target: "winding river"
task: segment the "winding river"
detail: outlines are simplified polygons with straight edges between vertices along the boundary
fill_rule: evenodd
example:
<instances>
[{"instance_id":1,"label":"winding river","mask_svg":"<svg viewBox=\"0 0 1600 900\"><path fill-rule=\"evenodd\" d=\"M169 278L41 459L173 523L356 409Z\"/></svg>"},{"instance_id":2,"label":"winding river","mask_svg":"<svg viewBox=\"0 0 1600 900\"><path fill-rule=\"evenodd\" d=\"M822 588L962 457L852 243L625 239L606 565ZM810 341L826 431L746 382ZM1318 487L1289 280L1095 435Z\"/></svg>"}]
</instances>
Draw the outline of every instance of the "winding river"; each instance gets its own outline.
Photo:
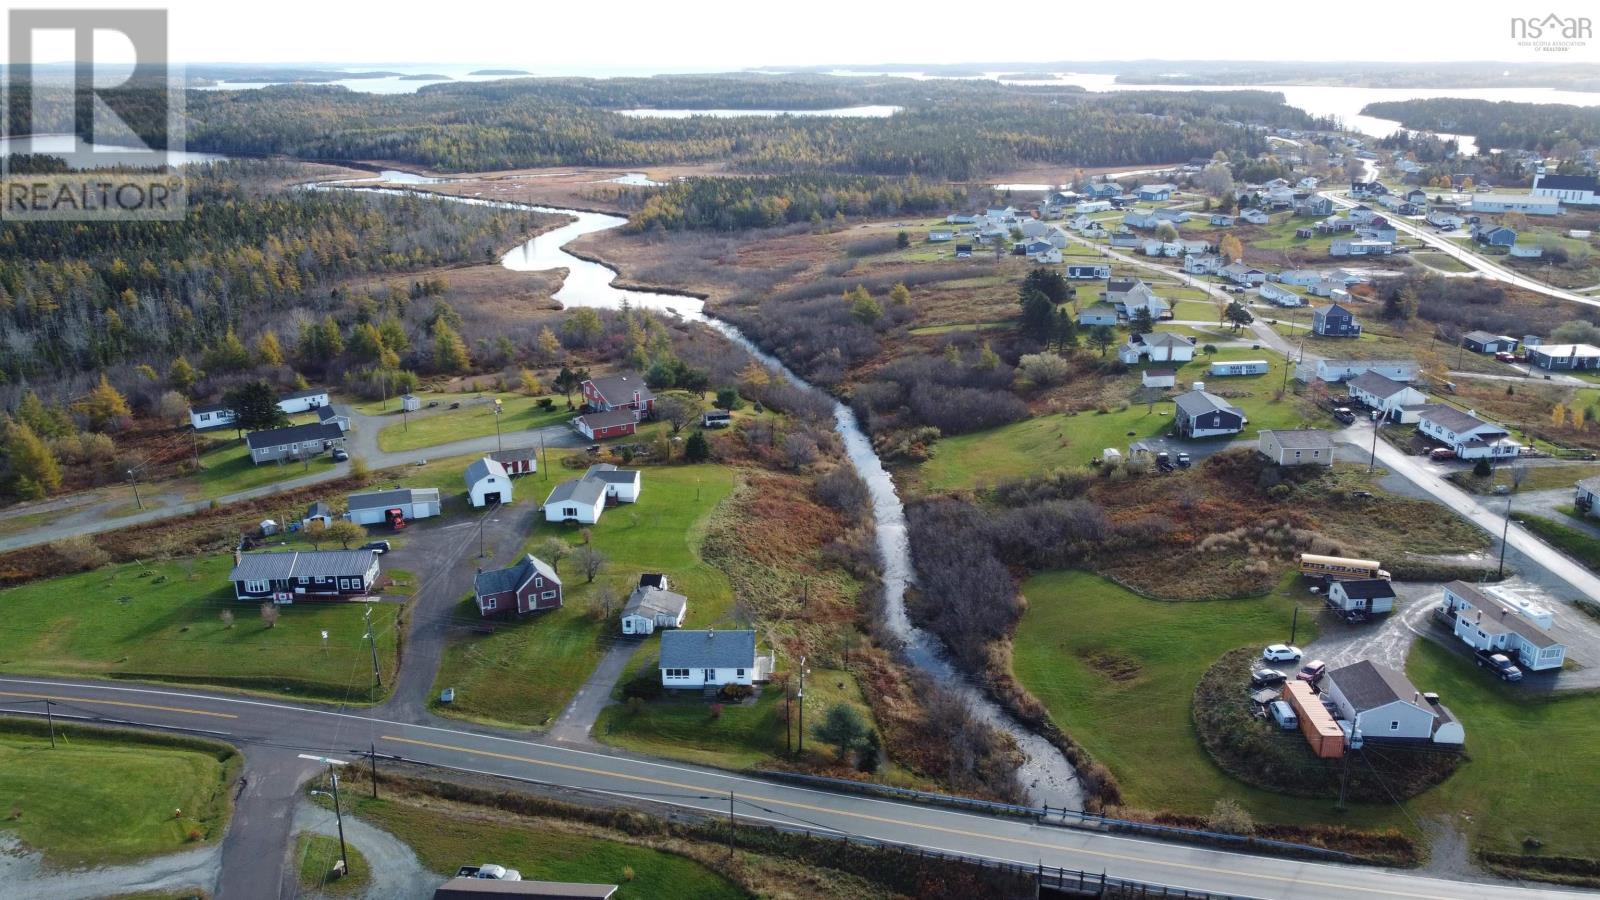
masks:
<instances>
[{"instance_id":1,"label":"winding river","mask_svg":"<svg viewBox=\"0 0 1600 900\"><path fill-rule=\"evenodd\" d=\"M1017 775L1032 803L1081 809L1083 797L1071 765L1056 747L1012 718L949 663L937 638L912 624L905 610L905 593L913 578L905 511L892 480L849 407L831 398L835 423L850 460L870 490L876 521L876 540L881 554L888 627L903 643L908 661L963 698L975 716L1011 735L1026 758ZM509 251L501 263L512 271L527 272L565 268L568 273L555 298L566 307L618 308L626 301L629 305L706 324L797 385L816 390L775 357L763 350L732 325L708 314L699 298L662 292L620 289L614 285L615 271L567 252L565 246L585 235L625 225L625 218L585 211L457 197L429 192L427 196L471 204L530 210L571 217L570 223L544 233ZM414 193L403 187L356 187L349 181L320 184L323 189L362 189L398 193ZM375 185L417 183L415 175L385 172L370 181Z\"/></svg>"}]
</instances>

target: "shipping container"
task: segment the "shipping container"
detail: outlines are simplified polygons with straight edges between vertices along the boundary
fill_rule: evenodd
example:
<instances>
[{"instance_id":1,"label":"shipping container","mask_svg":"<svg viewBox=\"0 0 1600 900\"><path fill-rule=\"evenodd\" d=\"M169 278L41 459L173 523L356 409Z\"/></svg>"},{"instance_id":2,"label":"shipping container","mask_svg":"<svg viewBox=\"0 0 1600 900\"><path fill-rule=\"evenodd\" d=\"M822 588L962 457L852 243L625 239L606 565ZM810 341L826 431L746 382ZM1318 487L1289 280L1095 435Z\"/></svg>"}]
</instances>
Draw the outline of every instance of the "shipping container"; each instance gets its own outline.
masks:
<instances>
[{"instance_id":1,"label":"shipping container","mask_svg":"<svg viewBox=\"0 0 1600 900\"><path fill-rule=\"evenodd\" d=\"M1345 748L1344 734L1332 716L1323 705L1317 693L1307 682L1292 681L1286 684L1283 695L1297 714L1301 731L1317 756L1326 759L1339 758L1343 756Z\"/></svg>"}]
</instances>

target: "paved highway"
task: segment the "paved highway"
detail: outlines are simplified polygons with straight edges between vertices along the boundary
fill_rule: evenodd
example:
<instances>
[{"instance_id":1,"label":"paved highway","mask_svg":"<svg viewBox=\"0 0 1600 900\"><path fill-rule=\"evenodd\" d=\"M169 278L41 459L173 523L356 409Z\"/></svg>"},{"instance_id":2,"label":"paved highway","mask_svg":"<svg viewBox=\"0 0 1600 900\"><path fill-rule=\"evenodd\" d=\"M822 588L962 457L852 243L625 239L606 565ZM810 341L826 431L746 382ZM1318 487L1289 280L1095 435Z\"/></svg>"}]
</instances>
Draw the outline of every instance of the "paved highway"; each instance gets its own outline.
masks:
<instances>
[{"instance_id":1,"label":"paved highway","mask_svg":"<svg viewBox=\"0 0 1600 900\"><path fill-rule=\"evenodd\" d=\"M239 743L250 756L299 759L301 754L359 760L355 753L374 745L380 754L639 798L725 817L732 793L740 820L797 825L1000 860L1095 871L1148 883L1253 897L1294 898L1416 898L1420 900L1481 900L1585 894L1444 880L1396 870L1261 857L1068 828L779 784L732 773L534 741L509 733L466 725L446 727L381 719L357 713L183 690L8 677L0 679L0 713L37 713L42 699L54 700L56 715L102 718L143 726L176 729Z\"/></svg>"}]
</instances>

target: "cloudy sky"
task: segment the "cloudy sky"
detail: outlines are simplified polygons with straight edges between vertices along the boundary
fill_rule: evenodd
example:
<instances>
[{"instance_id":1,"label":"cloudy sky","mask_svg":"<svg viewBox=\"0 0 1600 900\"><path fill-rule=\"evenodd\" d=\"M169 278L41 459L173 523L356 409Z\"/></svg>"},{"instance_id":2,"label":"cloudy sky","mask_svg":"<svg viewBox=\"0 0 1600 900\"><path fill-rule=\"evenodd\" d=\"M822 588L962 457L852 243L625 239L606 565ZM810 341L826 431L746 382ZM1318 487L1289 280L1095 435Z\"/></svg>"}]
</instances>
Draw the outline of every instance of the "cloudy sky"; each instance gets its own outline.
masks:
<instances>
[{"instance_id":1,"label":"cloudy sky","mask_svg":"<svg viewBox=\"0 0 1600 900\"><path fill-rule=\"evenodd\" d=\"M65 3L25 0L17 5L30 8L167 7L175 60L182 62L398 64L407 63L505 64L538 71L633 68L712 71L758 66L899 62L1032 62L1080 59L1484 60L1600 63L1600 40L1562 53L1532 51L1511 38L1511 15L1593 15L1593 5L1560 0L1509 5L1481 0L1363 4L1259 2L1205 3L1145 0L1129 3L1040 3L986 4L972 2L831 0L768 4L722 0L571 2L533 0L415 4L415 16L406 14L408 4L359 0L279 0L269 3L193 0ZM40 60L66 59L65 44L56 54L38 43Z\"/></svg>"}]
</instances>

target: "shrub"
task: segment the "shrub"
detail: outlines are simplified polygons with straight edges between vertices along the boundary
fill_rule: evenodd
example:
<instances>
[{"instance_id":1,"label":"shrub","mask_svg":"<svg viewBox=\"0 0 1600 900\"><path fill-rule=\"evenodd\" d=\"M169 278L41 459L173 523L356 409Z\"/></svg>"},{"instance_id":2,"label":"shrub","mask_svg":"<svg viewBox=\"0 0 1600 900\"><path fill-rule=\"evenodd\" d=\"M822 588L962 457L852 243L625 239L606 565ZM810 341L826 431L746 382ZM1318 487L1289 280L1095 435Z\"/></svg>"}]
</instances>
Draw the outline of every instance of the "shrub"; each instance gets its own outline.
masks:
<instances>
[{"instance_id":1,"label":"shrub","mask_svg":"<svg viewBox=\"0 0 1600 900\"><path fill-rule=\"evenodd\" d=\"M1252 815L1233 798L1221 798L1216 801L1210 814L1207 819L1207 827L1216 832L1239 835L1249 835L1254 833L1255 825Z\"/></svg>"},{"instance_id":2,"label":"shrub","mask_svg":"<svg viewBox=\"0 0 1600 900\"><path fill-rule=\"evenodd\" d=\"M752 696L754 692L753 686L749 685L730 683L722 686L719 690L719 696L725 700L736 701L746 699Z\"/></svg>"}]
</instances>

